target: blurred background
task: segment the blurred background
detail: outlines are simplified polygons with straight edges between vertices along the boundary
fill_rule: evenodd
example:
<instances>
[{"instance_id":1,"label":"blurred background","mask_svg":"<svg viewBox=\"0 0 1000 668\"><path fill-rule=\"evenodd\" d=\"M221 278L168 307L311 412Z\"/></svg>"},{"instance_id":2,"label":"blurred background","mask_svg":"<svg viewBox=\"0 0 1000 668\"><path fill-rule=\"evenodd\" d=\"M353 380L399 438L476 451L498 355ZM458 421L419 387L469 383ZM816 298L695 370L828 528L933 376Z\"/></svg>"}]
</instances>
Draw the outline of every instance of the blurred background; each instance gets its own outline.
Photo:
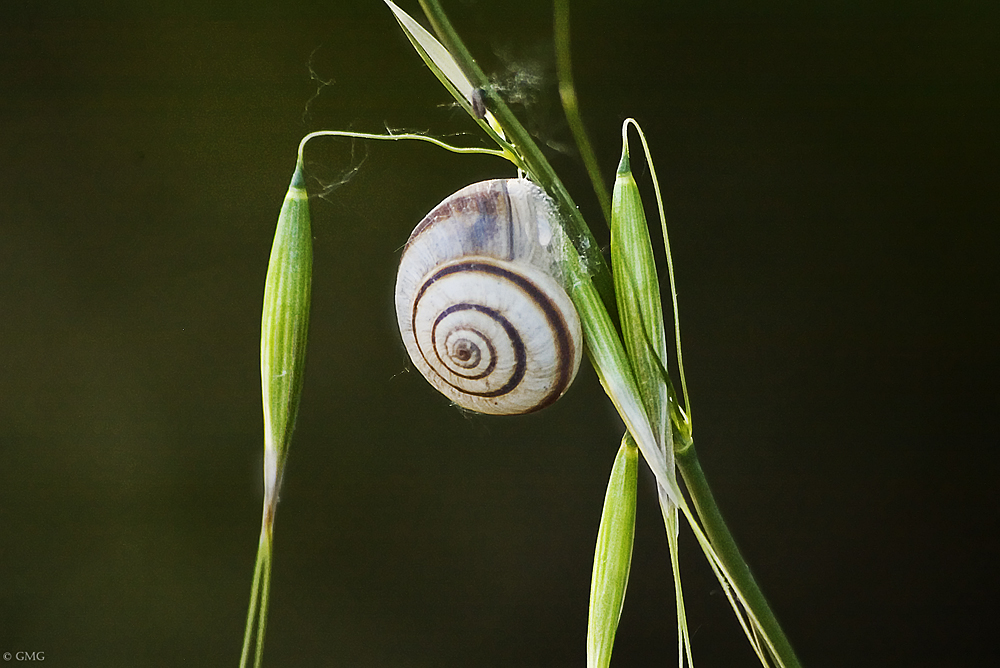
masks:
<instances>
[{"instance_id":1,"label":"blurred background","mask_svg":"<svg viewBox=\"0 0 1000 668\"><path fill-rule=\"evenodd\" d=\"M619 157L621 120L638 118L648 136L664 191L679 285L686 363L702 463L738 541L805 665L974 666L995 655L1000 388L998 230L1000 219L1000 30L992 3L834 3L806 9L779 2L626 2L573 4L574 69L582 108L609 185ZM106 2L7 2L0 15L0 651L43 652L48 664L72 666L236 665L242 637L260 519L262 427L258 354L261 296L273 229L302 134L319 128L426 131L457 143L486 145L416 55L381 2ZM584 664L589 577L604 488L623 429L587 362L567 397L542 413L516 419L461 414L411 369L395 328L391 296L398 253L414 224L441 199L471 182L513 174L497 159L455 156L426 145L320 139L307 150L315 249L311 338L303 400L278 512L267 666L579 666ZM546 3L457 0L444 4L476 57L543 143L603 244L609 237L559 111L553 69L550 8ZM671 665L676 652L668 552L650 475L642 471L634 563L615 653L617 666ZM755 660L689 531L681 537L686 596L698 666L754 666Z\"/></svg>"}]
</instances>

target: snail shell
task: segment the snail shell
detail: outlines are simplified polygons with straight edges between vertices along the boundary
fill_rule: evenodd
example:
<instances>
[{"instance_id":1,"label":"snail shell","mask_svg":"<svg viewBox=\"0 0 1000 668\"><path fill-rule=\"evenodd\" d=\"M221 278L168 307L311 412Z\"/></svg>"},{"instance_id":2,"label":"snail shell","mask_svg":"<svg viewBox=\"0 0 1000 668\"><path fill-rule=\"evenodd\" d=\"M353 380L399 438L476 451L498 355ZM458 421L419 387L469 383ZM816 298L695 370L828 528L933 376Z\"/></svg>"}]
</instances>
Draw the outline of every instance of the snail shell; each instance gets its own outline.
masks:
<instances>
[{"instance_id":1,"label":"snail shell","mask_svg":"<svg viewBox=\"0 0 1000 668\"><path fill-rule=\"evenodd\" d=\"M433 386L463 408L486 414L522 414L545 408L563 395L577 373L583 351L580 319L560 280L559 258L562 231L554 223L555 209L542 189L524 179L483 181L466 187L442 201L415 227L403 251L396 282L395 306L402 339L413 363Z\"/></svg>"}]
</instances>

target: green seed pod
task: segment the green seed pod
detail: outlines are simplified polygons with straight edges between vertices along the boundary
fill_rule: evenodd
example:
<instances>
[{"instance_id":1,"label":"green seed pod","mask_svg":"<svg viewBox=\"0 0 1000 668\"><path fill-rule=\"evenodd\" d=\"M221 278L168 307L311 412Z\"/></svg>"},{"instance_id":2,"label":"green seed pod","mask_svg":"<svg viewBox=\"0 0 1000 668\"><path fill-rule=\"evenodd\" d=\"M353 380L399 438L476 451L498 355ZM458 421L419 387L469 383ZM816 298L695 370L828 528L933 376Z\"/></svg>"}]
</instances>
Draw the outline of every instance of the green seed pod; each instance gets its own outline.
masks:
<instances>
[{"instance_id":1,"label":"green seed pod","mask_svg":"<svg viewBox=\"0 0 1000 668\"><path fill-rule=\"evenodd\" d=\"M265 507L268 521L273 514L280 479L295 423L304 372L310 304L312 257L312 245L308 199L300 161L297 165L279 215L268 267L264 293L261 333L261 369L265 439L264 477L265 481Z\"/></svg>"},{"instance_id":2,"label":"green seed pod","mask_svg":"<svg viewBox=\"0 0 1000 668\"><path fill-rule=\"evenodd\" d=\"M611 253L615 287L625 346L633 366L649 419L656 429L658 438L664 438L666 427L666 389L660 369L666 366L666 345L660 293L650 237L639 192L630 168L627 143L623 141L623 152L617 175L612 197Z\"/></svg>"},{"instance_id":3,"label":"green seed pod","mask_svg":"<svg viewBox=\"0 0 1000 668\"><path fill-rule=\"evenodd\" d=\"M588 622L587 668L605 668L609 665L615 637L628 583L633 547L635 526L638 453L635 441L626 433L614 463L609 481L596 544L591 587L591 597Z\"/></svg>"}]
</instances>

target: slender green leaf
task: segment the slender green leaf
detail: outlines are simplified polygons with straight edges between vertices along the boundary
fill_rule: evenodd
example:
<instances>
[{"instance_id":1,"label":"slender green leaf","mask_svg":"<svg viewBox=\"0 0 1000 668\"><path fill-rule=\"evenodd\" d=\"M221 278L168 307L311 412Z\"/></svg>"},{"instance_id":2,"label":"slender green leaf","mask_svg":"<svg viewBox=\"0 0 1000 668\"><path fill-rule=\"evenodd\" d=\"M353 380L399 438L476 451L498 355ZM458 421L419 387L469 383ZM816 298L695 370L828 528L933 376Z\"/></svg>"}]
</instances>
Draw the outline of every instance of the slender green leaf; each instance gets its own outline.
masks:
<instances>
[{"instance_id":1,"label":"slender green leaf","mask_svg":"<svg viewBox=\"0 0 1000 668\"><path fill-rule=\"evenodd\" d=\"M491 111L484 106L484 90L476 86L445 46L441 43L408 14L389 0L384 0L394 15L417 52L435 75L456 100L507 153L507 157L524 169L524 164L516 161L517 154L506 140L503 130Z\"/></svg>"},{"instance_id":2,"label":"slender green leaf","mask_svg":"<svg viewBox=\"0 0 1000 668\"><path fill-rule=\"evenodd\" d=\"M412 17L389 0L384 0L423 59L430 65L435 73L445 86L457 92L456 98L470 100L475 87L447 49Z\"/></svg>"},{"instance_id":3,"label":"slender green leaf","mask_svg":"<svg viewBox=\"0 0 1000 668\"><path fill-rule=\"evenodd\" d=\"M627 587L632 555L636 512L636 485L638 465L638 450L632 437L626 432L615 460L608 485L595 550L590 599L587 662L588 668L606 668L610 663L614 641Z\"/></svg>"}]
</instances>

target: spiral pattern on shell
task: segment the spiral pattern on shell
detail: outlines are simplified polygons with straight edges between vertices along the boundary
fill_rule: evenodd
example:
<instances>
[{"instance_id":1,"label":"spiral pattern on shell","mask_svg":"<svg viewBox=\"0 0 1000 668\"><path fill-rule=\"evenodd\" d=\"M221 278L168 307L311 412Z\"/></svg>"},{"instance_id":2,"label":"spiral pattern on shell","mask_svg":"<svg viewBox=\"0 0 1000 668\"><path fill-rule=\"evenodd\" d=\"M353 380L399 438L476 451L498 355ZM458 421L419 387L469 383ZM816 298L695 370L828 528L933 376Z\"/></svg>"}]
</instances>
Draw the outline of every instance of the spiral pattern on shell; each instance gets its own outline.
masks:
<instances>
[{"instance_id":1,"label":"spiral pattern on shell","mask_svg":"<svg viewBox=\"0 0 1000 668\"><path fill-rule=\"evenodd\" d=\"M432 210L412 233L401 258L396 288L396 311L404 344L413 362L429 382L458 405L477 412L493 414L524 414L550 405L566 391L578 370L582 351L580 322L575 309L558 278L557 233L551 225L552 205L539 187L523 179L485 181L460 190Z\"/></svg>"}]
</instances>

